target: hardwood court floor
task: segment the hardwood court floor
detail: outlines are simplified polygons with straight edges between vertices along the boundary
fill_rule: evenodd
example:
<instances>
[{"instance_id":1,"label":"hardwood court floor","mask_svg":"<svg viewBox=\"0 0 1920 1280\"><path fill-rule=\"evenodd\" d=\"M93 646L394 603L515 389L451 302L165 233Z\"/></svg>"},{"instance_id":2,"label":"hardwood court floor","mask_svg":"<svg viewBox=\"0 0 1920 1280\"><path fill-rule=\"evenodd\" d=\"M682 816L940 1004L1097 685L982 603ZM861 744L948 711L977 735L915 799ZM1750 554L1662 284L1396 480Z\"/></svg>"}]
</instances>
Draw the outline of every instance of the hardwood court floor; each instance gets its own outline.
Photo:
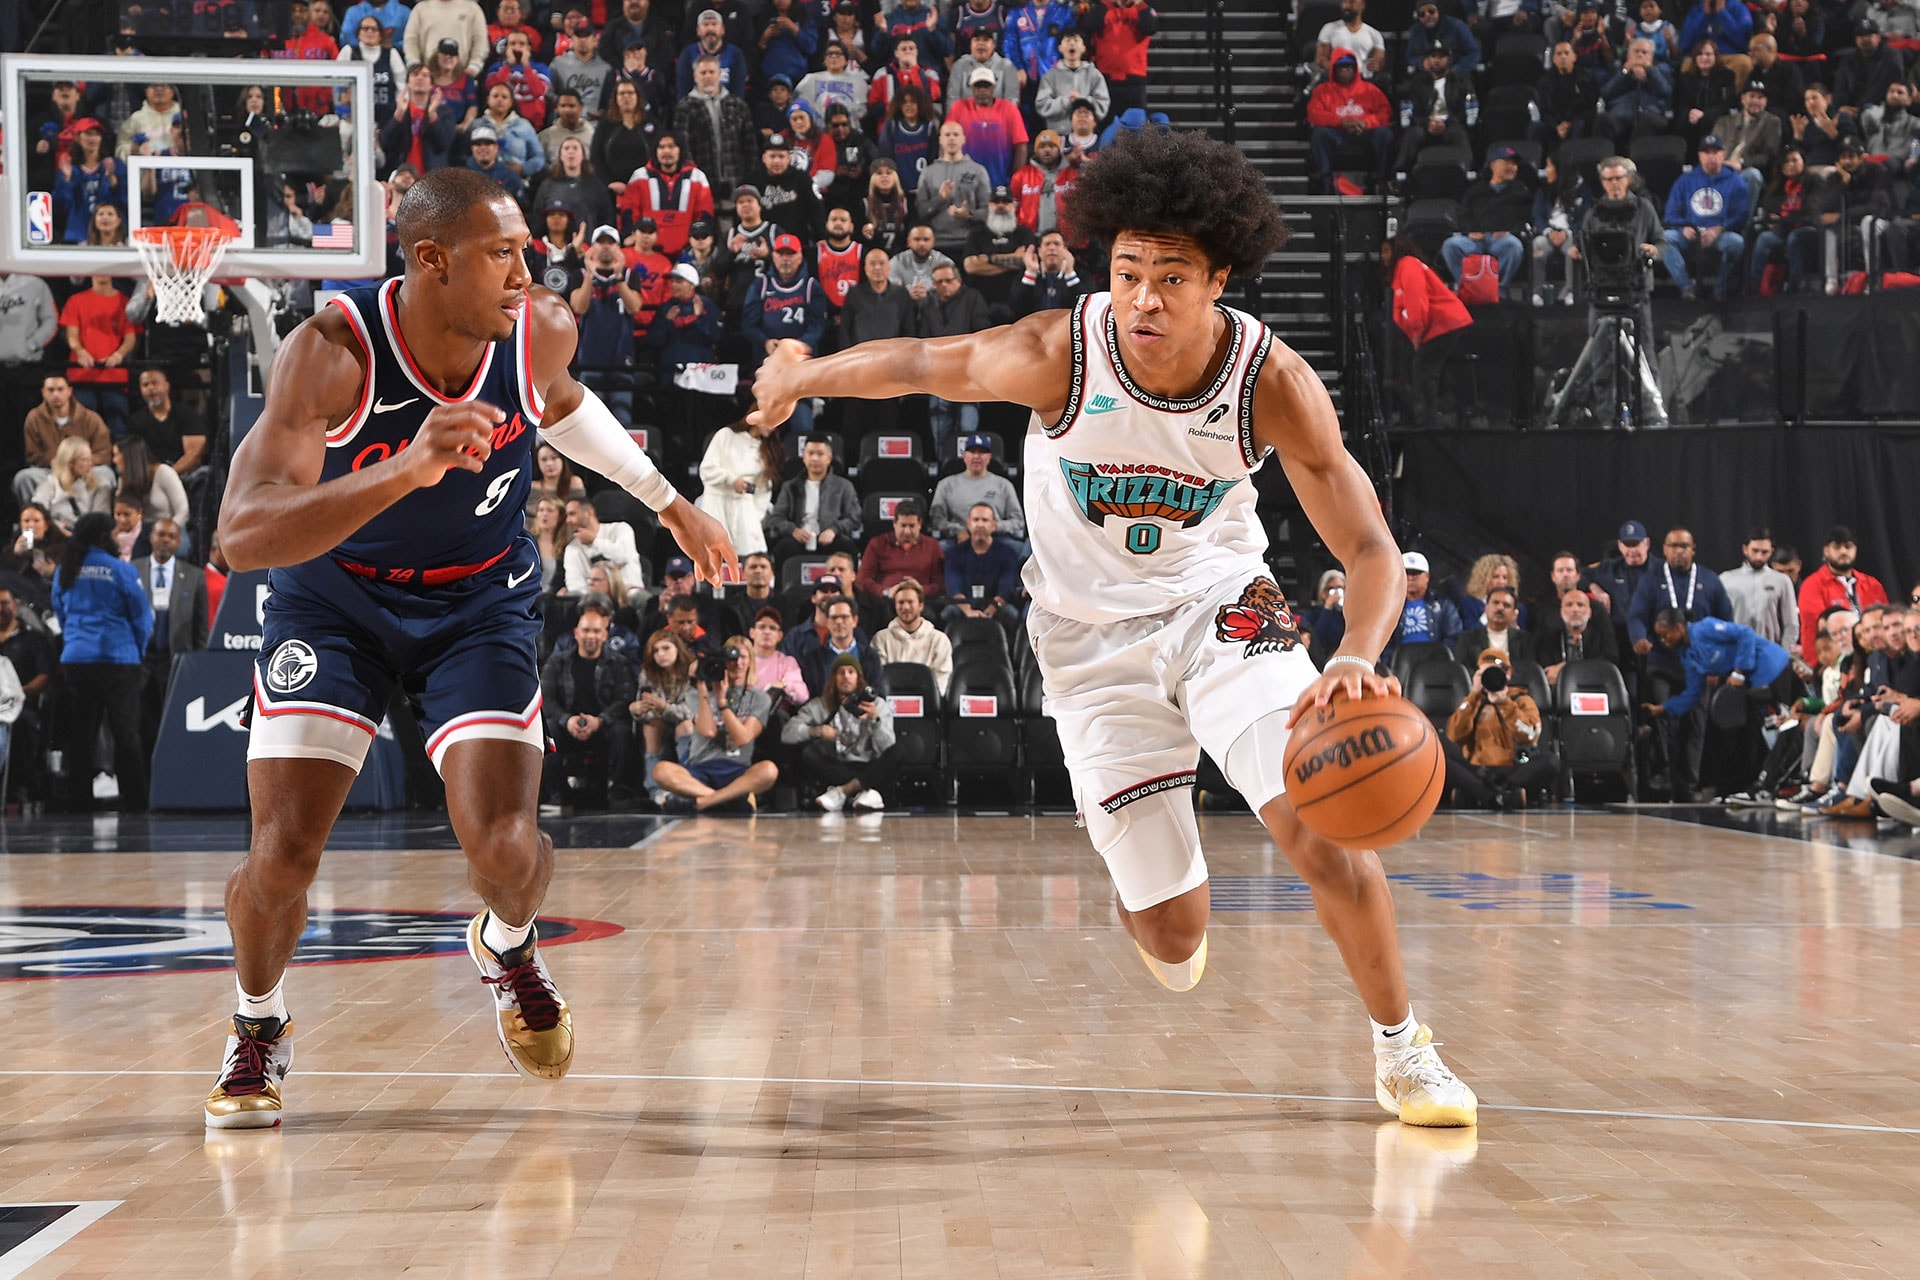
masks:
<instances>
[{"instance_id":1,"label":"hardwood court floor","mask_svg":"<svg viewBox=\"0 0 1920 1280\"><path fill-rule=\"evenodd\" d=\"M1219 904L1206 980L1184 998L1155 987L1115 926L1103 868L1065 817L690 820L637 848L566 850L545 912L625 929L548 952L581 1036L574 1075L557 1086L508 1077L465 955L297 968L288 981L298 1045L284 1130L203 1136L198 1107L219 1051L232 982L227 970L0 982L0 1202L122 1201L25 1275L51 1277L1150 1277L1912 1277L1920 1247L1920 1125L1913 928L1920 913L1920 863L1619 812L1498 818L1445 815L1389 857L1417 1006L1484 1101L1478 1134L1404 1131L1372 1102L1365 1019L1296 882L1249 817L1205 819ZM0 856L0 917L34 905L217 906L232 853ZM457 912L469 906L456 854L343 850L328 857L315 907ZM0 960L30 935L0 926Z\"/></svg>"}]
</instances>

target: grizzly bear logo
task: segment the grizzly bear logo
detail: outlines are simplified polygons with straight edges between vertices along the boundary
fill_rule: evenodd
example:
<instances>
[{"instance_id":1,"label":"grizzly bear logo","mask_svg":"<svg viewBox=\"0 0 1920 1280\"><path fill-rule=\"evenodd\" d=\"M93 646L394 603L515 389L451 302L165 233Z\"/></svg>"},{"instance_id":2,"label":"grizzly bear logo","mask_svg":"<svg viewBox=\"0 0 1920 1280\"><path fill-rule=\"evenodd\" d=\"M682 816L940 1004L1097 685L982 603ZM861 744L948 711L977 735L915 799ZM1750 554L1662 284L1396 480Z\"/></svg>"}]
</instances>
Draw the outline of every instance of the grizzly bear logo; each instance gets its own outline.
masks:
<instances>
[{"instance_id":1,"label":"grizzly bear logo","mask_svg":"<svg viewBox=\"0 0 1920 1280\"><path fill-rule=\"evenodd\" d=\"M1244 643L1246 658L1268 652L1292 650L1300 641L1300 633L1280 588L1270 578L1258 577L1245 587L1236 604L1221 607L1216 614L1216 638L1225 643Z\"/></svg>"}]
</instances>

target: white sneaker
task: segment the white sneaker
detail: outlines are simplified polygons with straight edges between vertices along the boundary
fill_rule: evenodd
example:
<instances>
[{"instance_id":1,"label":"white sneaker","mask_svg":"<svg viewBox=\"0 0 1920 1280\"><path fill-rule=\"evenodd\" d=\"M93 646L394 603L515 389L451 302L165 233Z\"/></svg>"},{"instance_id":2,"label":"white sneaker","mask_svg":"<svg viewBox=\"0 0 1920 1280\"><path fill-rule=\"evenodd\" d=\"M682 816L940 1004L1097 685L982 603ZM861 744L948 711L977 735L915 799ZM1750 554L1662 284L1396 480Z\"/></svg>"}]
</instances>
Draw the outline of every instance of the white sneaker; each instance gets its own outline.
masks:
<instances>
[{"instance_id":1,"label":"white sneaker","mask_svg":"<svg viewBox=\"0 0 1920 1280\"><path fill-rule=\"evenodd\" d=\"M1820 793L1809 787L1802 787L1790 796L1775 798L1774 807L1779 810L1791 813L1798 813L1802 805L1817 799Z\"/></svg>"},{"instance_id":2,"label":"white sneaker","mask_svg":"<svg viewBox=\"0 0 1920 1280\"><path fill-rule=\"evenodd\" d=\"M819 807L829 813L840 813L844 808L847 801L846 793L838 787L831 787L819 795L816 800Z\"/></svg>"},{"instance_id":3,"label":"white sneaker","mask_svg":"<svg viewBox=\"0 0 1920 1280\"><path fill-rule=\"evenodd\" d=\"M852 807L863 810L876 811L884 810L885 802L878 792L872 789L865 789L858 793L851 801Z\"/></svg>"},{"instance_id":4,"label":"white sneaker","mask_svg":"<svg viewBox=\"0 0 1920 1280\"><path fill-rule=\"evenodd\" d=\"M205 1126L210 1129L243 1129L277 1127L282 1123L281 1087L292 1060L292 1023L276 1018L247 1018L237 1014L233 1017L220 1076L204 1105Z\"/></svg>"},{"instance_id":5,"label":"white sneaker","mask_svg":"<svg viewBox=\"0 0 1920 1280\"><path fill-rule=\"evenodd\" d=\"M1412 1044L1402 1048L1376 1046L1376 1099L1382 1107L1406 1124L1427 1127L1463 1127L1477 1124L1477 1098L1472 1089L1459 1080L1440 1060L1429 1026L1419 1026Z\"/></svg>"}]
</instances>

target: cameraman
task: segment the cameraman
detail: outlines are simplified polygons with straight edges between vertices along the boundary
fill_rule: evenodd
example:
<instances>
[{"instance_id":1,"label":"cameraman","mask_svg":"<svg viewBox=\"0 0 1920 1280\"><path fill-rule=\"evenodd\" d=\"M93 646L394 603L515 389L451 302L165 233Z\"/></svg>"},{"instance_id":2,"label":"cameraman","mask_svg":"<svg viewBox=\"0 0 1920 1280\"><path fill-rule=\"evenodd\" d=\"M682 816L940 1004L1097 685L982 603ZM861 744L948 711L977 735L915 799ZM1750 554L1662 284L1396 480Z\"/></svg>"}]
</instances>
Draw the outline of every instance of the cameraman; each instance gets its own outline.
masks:
<instances>
[{"instance_id":1,"label":"cameraman","mask_svg":"<svg viewBox=\"0 0 1920 1280\"><path fill-rule=\"evenodd\" d=\"M744 637L731 637L721 653L699 658L694 679L682 696L679 709L686 715L676 730L679 761L663 760L653 770L653 785L668 794L661 808L670 813L706 810L764 792L777 783L779 770L772 761L753 762L754 746L773 710L770 695L755 687L752 645Z\"/></svg>"},{"instance_id":2,"label":"cameraman","mask_svg":"<svg viewBox=\"0 0 1920 1280\"><path fill-rule=\"evenodd\" d=\"M1598 167L1602 189L1602 197L1592 205L1581 225L1580 243L1571 253L1576 258L1584 258L1591 287L1595 270L1605 271L1608 264L1596 264L1591 257L1597 232L1625 232L1637 250L1627 263L1611 263L1618 277L1615 287L1638 296L1640 333L1643 339L1653 336L1650 302L1651 284L1648 267L1663 254L1664 232L1661 214L1651 200L1633 190L1634 165L1623 156L1612 156L1601 161ZM1590 328L1594 317L1590 301L1589 314Z\"/></svg>"},{"instance_id":3,"label":"cameraman","mask_svg":"<svg viewBox=\"0 0 1920 1280\"><path fill-rule=\"evenodd\" d=\"M876 811L886 808L882 790L890 789L902 766L902 750L895 741L892 706L869 686L858 656L843 652L832 664L823 693L806 704L786 725L782 732L783 743L802 746L799 770L806 783L823 788L815 802L827 812L839 812L850 803L857 809Z\"/></svg>"},{"instance_id":4,"label":"cameraman","mask_svg":"<svg viewBox=\"0 0 1920 1280\"><path fill-rule=\"evenodd\" d=\"M1523 760L1521 752L1537 752L1541 731L1542 715L1524 685L1509 684L1510 670L1507 656L1497 649L1487 649L1479 657L1472 691L1448 719L1445 749L1448 789L1459 797L1463 807L1503 809L1525 807L1528 791L1536 804L1551 796L1559 775L1556 761L1544 752Z\"/></svg>"}]
</instances>

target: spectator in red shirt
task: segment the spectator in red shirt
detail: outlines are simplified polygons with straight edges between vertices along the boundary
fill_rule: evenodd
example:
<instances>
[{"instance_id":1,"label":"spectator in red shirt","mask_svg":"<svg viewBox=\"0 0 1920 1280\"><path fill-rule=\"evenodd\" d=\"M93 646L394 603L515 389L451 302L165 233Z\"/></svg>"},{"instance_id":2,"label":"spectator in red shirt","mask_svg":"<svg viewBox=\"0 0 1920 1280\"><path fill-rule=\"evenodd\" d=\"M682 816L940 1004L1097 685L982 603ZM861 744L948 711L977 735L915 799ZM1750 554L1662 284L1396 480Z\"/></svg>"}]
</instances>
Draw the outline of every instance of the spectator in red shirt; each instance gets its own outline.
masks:
<instances>
[{"instance_id":1,"label":"spectator in red shirt","mask_svg":"<svg viewBox=\"0 0 1920 1280\"><path fill-rule=\"evenodd\" d=\"M1358 75L1359 62L1350 50L1340 49L1333 56L1330 78L1314 88L1307 107L1307 119L1312 129L1311 144L1322 192L1331 188L1335 151L1345 142L1365 142L1373 155L1375 181L1382 190L1391 175L1392 130L1390 126L1390 105L1381 90Z\"/></svg>"},{"instance_id":2,"label":"spectator in red shirt","mask_svg":"<svg viewBox=\"0 0 1920 1280\"><path fill-rule=\"evenodd\" d=\"M1442 378L1447 365L1459 352L1465 330L1473 323L1471 315L1455 293L1427 263L1412 240L1400 235L1388 244L1381 255L1390 273L1394 319L1414 346L1411 374L1413 403L1422 417L1422 426L1437 428L1440 424L1438 407Z\"/></svg>"},{"instance_id":3,"label":"spectator in red shirt","mask_svg":"<svg viewBox=\"0 0 1920 1280\"><path fill-rule=\"evenodd\" d=\"M959 124L966 132L965 148L967 156L987 171L991 187L1007 186L1013 172L1027 163L1029 138L1017 103L997 96L998 77L989 67L975 67L968 77L970 97L953 102L946 119L948 124Z\"/></svg>"},{"instance_id":4,"label":"spectator in red shirt","mask_svg":"<svg viewBox=\"0 0 1920 1280\"><path fill-rule=\"evenodd\" d=\"M1159 31L1159 15L1145 0L1098 0L1080 6L1079 24L1092 43L1094 65L1108 80L1112 114L1116 115L1133 106L1145 110L1148 49L1150 38Z\"/></svg>"},{"instance_id":5,"label":"spectator in red shirt","mask_svg":"<svg viewBox=\"0 0 1920 1280\"><path fill-rule=\"evenodd\" d=\"M868 94L869 111L865 131L870 136L876 135L876 127L886 115L897 92L906 85L914 85L921 89L932 103L940 103L942 95L942 81L938 70L920 64L918 43L909 39L895 44L891 61L873 77Z\"/></svg>"},{"instance_id":6,"label":"spectator in red shirt","mask_svg":"<svg viewBox=\"0 0 1920 1280\"><path fill-rule=\"evenodd\" d=\"M922 583L944 581L944 557L938 541L923 535L925 512L918 500L905 499L895 508L891 532L879 534L870 540L861 557L855 584L857 590L864 595L891 597L894 586L910 577Z\"/></svg>"},{"instance_id":7,"label":"spectator in red shirt","mask_svg":"<svg viewBox=\"0 0 1920 1280\"><path fill-rule=\"evenodd\" d=\"M538 57L543 47L541 32L525 21L521 0L499 0L495 21L487 25L487 35L493 59L506 60L508 56L508 37L517 32L527 35L532 54Z\"/></svg>"},{"instance_id":8,"label":"spectator in red shirt","mask_svg":"<svg viewBox=\"0 0 1920 1280\"><path fill-rule=\"evenodd\" d=\"M59 317L71 352L67 377L78 400L101 416L114 436L124 434L128 408L127 393L129 378L126 362L134 347L139 330L127 317L126 297L117 290L112 276L92 276L90 288L69 298Z\"/></svg>"},{"instance_id":9,"label":"spectator in red shirt","mask_svg":"<svg viewBox=\"0 0 1920 1280\"><path fill-rule=\"evenodd\" d=\"M340 47L321 24L313 21L310 6L302 0L294 0L291 9L291 24L294 34L287 37L281 49L272 56L277 58L303 60L337 60ZM325 87L301 88L295 92L295 100L301 108L328 115L334 110L331 90ZM330 20L331 8L326 5L326 12Z\"/></svg>"},{"instance_id":10,"label":"spectator in red shirt","mask_svg":"<svg viewBox=\"0 0 1920 1280\"><path fill-rule=\"evenodd\" d=\"M1798 600L1801 623L1802 655L1811 665L1814 661L1814 641L1823 629L1816 624L1826 609L1839 604L1857 614L1869 606L1888 603L1886 589L1876 578L1856 570L1857 545L1853 532L1846 526L1836 525L1829 534L1823 549L1823 564L1807 576L1800 586Z\"/></svg>"},{"instance_id":11,"label":"spectator in red shirt","mask_svg":"<svg viewBox=\"0 0 1920 1280\"><path fill-rule=\"evenodd\" d=\"M708 178L701 170L685 162L677 133L661 132L656 141L654 162L628 183L618 203L623 227L631 228L641 218L653 218L658 228L658 251L670 258L677 258L687 246L691 226L697 218L714 218L714 201Z\"/></svg>"},{"instance_id":12,"label":"spectator in red shirt","mask_svg":"<svg viewBox=\"0 0 1920 1280\"><path fill-rule=\"evenodd\" d=\"M533 47L525 33L516 29L506 37L506 59L487 76L486 84L489 89L497 85L505 85L512 94L515 106L536 132L545 127L547 113L547 96L551 89L551 81L533 62Z\"/></svg>"}]
</instances>

